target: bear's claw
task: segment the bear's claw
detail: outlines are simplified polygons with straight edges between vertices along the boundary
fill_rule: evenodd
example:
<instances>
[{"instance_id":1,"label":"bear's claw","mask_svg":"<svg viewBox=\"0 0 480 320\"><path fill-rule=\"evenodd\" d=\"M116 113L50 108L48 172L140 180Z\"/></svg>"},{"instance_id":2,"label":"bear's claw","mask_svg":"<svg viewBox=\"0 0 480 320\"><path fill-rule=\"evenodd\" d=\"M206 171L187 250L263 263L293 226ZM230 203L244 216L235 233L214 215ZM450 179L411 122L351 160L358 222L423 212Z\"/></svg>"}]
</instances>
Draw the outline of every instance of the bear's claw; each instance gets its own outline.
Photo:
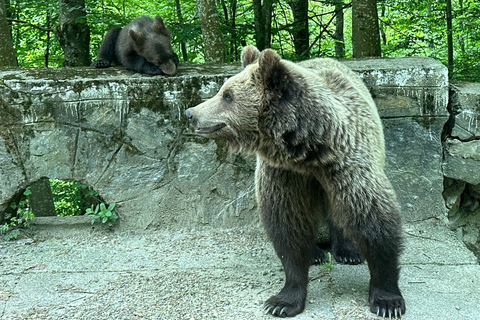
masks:
<instances>
[{"instance_id":1,"label":"bear's claw","mask_svg":"<svg viewBox=\"0 0 480 320\"><path fill-rule=\"evenodd\" d=\"M286 297L281 295L277 295L270 298L265 302L263 309L265 312L265 314L270 314L277 317L292 317L303 311L304 307L304 302L293 300L295 301L287 301Z\"/></svg>"},{"instance_id":2,"label":"bear's claw","mask_svg":"<svg viewBox=\"0 0 480 320\"><path fill-rule=\"evenodd\" d=\"M370 308L371 312L375 314L384 318L388 317L390 320L393 316L395 319L399 319L404 314L406 309L404 300L402 296L397 294L389 293L378 289L373 291L370 297Z\"/></svg>"}]
</instances>

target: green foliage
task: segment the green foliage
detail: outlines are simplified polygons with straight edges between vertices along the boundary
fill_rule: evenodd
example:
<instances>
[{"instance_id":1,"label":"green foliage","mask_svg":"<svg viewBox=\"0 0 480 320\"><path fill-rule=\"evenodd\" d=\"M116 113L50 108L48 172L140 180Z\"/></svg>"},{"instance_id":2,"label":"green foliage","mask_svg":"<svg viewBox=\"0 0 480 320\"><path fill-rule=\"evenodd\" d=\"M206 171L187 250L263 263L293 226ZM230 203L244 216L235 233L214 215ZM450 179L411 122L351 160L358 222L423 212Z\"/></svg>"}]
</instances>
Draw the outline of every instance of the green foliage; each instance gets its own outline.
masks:
<instances>
[{"instance_id":1,"label":"green foliage","mask_svg":"<svg viewBox=\"0 0 480 320\"><path fill-rule=\"evenodd\" d=\"M87 209L85 214L88 215L93 215L92 222L93 225L97 220L100 220L103 224L107 224L110 226L112 226L114 222L118 219L118 217L114 210L115 204L115 203L110 204L108 209L104 203L102 203L98 205L95 206L95 208L93 204L92 207Z\"/></svg>"},{"instance_id":2,"label":"green foliage","mask_svg":"<svg viewBox=\"0 0 480 320\"><path fill-rule=\"evenodd\" d=\"M75 216L87 214L93 214L93 219L92 223L98 220L111 226L118 218L114 210L115 204L111 204L107 208L103 201L99 196L97 192L89 188L85 185L76 181L50 179L50 185L52 192L55 209L58 216ZM0 234L7 240L15 239L20 235L20 230L29 226L29 221L33 219L34 215L30 207L30 198L32 193L30 187L27 187L23 193L16 198L10 205L10 209L5 211L5 216L0 227Z\"/></svg>"},{"instance_id":3,"label":"green foliage","mask_svg":"<svg viewBox=\"0 0 480 320\"><path fill-rule=\"evenodd\" d=\"M157 14L163 17L173 36L172 45L182 60L181 43L186 45L188 63L203 63L203 44L195 0L179 1L183 20L181 24L174 0L157 1L143 0L86 0L86 17L91 30L91 59L95 59L102 40L107 31L114 25L124 25L136 18L143 15L153 16ZM383 37L382 46L383 55L388 57L407 56L429 56L446 63L447 57L446 25L445 20L445 2L424 0L407 1L397 0L378 0L379 19ZM63 54L53 31L58 24L58 2L53 0L11 0L9 10L12 18L29 23L13 23L13 38L20 66L45 66L48 57L48 66L60 67L63 62ZM476 0L452 0L453 11L454 53L454 69L451 78L480 81L480 62L478 55L480 48L480 3ZM216 2L224 36L226 62L238 61L242 47L246 44L254 44L254 17L251 0L220 0ZM335 30L335 4L341 0L318 0L309 2L310 57L325 56L335 56L335 41L333 37ZM272 40L271 47L288 59L297 60L293 45L292 27L293 16L287 0L274 1L272 16ZM351 57L351 1L344 1L344 40L346 58Z\"/></svg>"},{"instance_id":4,"label":"green foliage","mask_svg":"<svg viewBox=\"0 0 480 320\"><path fill-rule=\"evenodd\" d=\"M12 210L7 211L5 215L4 222L0 227L0 235L3 235L4 239L8 241L16 239L19 236L21 228L27 228L29 225L29 221L34 218L33 214L29 208L29 204L31 191L29 186L22 194L18 203L13 203L10 205Z\"/></svg>"},{"instance_id":5,"label":"green foliage","mask_svg":"<svg viewBox=\"0 0 480 320\"><path fill-rule=\"evenodd\" d=\"M56 214L62 216L69 216L82 215L92 203L98 203L102 201L98 197L98 193L91 189L90 189L85 185L75 181L60 180L54 179L50 179L50 184L52 191Z\"/></svg>"}]
</instances>

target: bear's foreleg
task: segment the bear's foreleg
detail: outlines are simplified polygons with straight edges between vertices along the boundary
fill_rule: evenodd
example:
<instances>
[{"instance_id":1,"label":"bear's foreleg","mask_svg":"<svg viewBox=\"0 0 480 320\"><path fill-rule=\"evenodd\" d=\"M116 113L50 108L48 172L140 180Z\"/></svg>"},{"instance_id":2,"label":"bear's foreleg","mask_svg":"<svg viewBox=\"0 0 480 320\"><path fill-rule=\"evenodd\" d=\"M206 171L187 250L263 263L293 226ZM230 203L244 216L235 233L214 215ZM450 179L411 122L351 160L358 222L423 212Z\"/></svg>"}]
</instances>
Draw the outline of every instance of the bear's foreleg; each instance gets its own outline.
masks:
<instances>
[{"instance_id":1,"label":"bear's foreleg","mask_svg":"<svg viewBox=\"0 0 480 320\"><path fill-rule=\"evenodd\" d=\"M143 57L135 53L130 55L124 59L123 58L122 64L128 69L137 72L145 74L154 75L160 75L162 74L162 70L160 68L153 64L149 62Z\"/></svg>"},{"instance_id":2,"label":"bear's foreleg","mask_svg":"<svg viewBox=\"0 0 480 320\"><path fill-rule=\"evenodd\" d=\"M320 195L313 195L314 191L318 193L321 188L316 180L304 175L294 172L272 167L257 159L256 183L259 206L262 221L268 235L274 246L276 252L282 263L286 275L285 285L278 295L273 296L266 301L264 307L267 313L277 316L294 316L304 310L306 299L309 267L312 261L318 215L312 208L317 200L320 200Z\"/></svg>"},{"instance_id":3,"label":"bear's foreleg","mask_svg":"<svg viewBox=\"0 0 480 320\"><path fill-rule=\"evenodd\" d=\"M401 317L405 312L405 303L398 285L399 273L399 256L402 247L401 226L401 220L394 192L386 177L380 174L370 179L364 177L353 180L343 180L350 181L348 188L344 185L337 189L333 197L334 201L332 205L338 207L332 213L332 222L343 231L345 236L355 242L360 251L367 260L371 278L370 280L369 301L371 312L384 317Z\"/></svg>"},{"instance_id":4,"label":"bear's foreleg","mask_svg":"<svg viewBox=\"0 0 480 320\"><path fill-rule=\"evenodd\" d=\"M110 67L113 62L117 62L116 53L115 54L116 49L116 45L119 34L122 28L120 27L114 27L108 31L100 47L98 55L98 59L92 63L92 67L93 66L97 68L106 68Z\"/></svg>"}]
</instances>

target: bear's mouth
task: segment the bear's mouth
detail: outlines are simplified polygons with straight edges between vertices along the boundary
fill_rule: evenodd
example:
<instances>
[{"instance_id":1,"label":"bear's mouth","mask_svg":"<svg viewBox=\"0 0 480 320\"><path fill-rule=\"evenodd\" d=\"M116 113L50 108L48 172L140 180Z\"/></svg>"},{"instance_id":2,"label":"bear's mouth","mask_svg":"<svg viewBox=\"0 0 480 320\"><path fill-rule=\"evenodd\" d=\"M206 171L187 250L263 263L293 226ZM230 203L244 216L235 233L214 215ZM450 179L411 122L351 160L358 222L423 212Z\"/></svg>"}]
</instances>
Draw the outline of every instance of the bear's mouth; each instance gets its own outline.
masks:
<instances>
[{"instance_id":1,"label":"bear's mouth","mask_svg":"<svg viewBox=\"0 0 480 320\"><path fill-rule=\"evenodd\" d=\"M224 123L220 123L218 124L213 126L207 127L200 127L195 130L195 133L198 134L203 134L205 135L213 133L225 127L227 125Z\"/></svg>"}]
</instances>

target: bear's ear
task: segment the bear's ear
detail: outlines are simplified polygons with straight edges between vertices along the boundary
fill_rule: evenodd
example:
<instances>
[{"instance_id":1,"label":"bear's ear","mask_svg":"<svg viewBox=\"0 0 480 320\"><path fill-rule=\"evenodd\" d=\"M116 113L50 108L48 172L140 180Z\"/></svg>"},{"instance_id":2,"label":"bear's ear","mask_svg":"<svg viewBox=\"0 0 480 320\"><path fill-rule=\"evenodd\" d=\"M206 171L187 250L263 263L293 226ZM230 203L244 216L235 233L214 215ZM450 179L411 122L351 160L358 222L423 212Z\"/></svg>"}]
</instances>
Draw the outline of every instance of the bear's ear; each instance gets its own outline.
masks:
<instances>
[{"instance_id":1,"label":"bear's ear","mask_svg":"<svg viewBox=\"0 0 480 320\"><path fill-rule=\"evenodd\" d=\"M241 53L241 57L242 65L244 68L248 65L254 63L258 58L260 54L260 51L254 46L249 45L244 48Z\"/></svg>"},{"instance_id":2,"label":"bear's ear","mask_svg":"<svg viewBox=\"0 0 480 320\"><path fill-rule=\"evenodd\" d=\"M258 59L259 63L259 76L263 84L265 90L275 94L283 94L286 90L288 86L288 76L289 72L285 65L281 61L281 57L274 51L270 49L266 49L261 52Z\"/></svg>"},{"instance_id":3,"label":"bear's ear","mask_svg":"<svg viewBox=\"0 0 480 320\"><path fill-rule=\"evenodd\" d=\"M171 36L169 30L165 27L163 19L159 16L157 15L155 18L152 28L155 33L163 35L168 37L171 38Z\"/></svg>"},{"instance_id":4,"label":"bear's ear","mask_svg":"<svg viewBox=\"0 0 480 320\"><path fill-rule=\"evenodd\" d=\"M146 41L146 36L141 32L136 32L133 30L129 30L129 34L132 39L133 40L135 45L139 48L142 48L144 44Z\"/></svg>"}]
</instances>

